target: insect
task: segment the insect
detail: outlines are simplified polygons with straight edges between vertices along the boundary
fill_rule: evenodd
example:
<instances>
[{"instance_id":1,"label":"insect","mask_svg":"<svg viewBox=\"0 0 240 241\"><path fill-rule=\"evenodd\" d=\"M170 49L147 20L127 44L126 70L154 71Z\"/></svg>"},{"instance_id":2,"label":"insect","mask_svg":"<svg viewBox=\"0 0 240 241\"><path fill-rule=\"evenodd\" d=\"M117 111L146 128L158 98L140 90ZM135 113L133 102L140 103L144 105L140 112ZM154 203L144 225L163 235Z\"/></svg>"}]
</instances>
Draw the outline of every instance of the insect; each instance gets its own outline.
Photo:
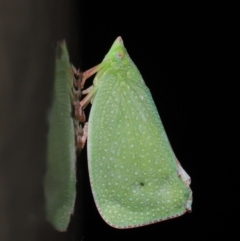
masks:
<instances>
[{"instance_id":1,"label":"insect","mask_svg":"<svg viewBox=\"0 0 240 241\"><path fill-rule=\"evenodd\" d=\"M59 231L64 231L67 229L74 207L76 195L76 171L75 167L76 155L76 143L78 143L78 149L81 149L81 138L83 131L78 121L72 118L73 106L74 101L77 101L80 96L80 92L74 88L74 84L77 80L74 78L74 74L79 76L79 71L70 65L66 44L63 40L57 47L57 54L55 70L55 75L53 99L51 109L49 115L49 128L47 150L47 170L44 181L46 204L46 212L48 221Z\"/></svg>"},{"instance_id":2,"label":"insect","mask_svg":"<svg viewBox=\"0 0 240 241\"><path fill-rule=\"evenodd\" d=\"M82 86L86 79L97 72L92 87L86 90L87 95L80 103L82 110L86 107L88 103L92 102L88 125L88 138L87 142L88 166L92 191L96 205L101 216L110 226L121 229L138 227L177 217L191 210L192 194L190 187L190 178L177 160L169 142L150 92L137 68L129 56L120 37L118 37L101 63L83 74Z\"/></svg>"}]
</instances>

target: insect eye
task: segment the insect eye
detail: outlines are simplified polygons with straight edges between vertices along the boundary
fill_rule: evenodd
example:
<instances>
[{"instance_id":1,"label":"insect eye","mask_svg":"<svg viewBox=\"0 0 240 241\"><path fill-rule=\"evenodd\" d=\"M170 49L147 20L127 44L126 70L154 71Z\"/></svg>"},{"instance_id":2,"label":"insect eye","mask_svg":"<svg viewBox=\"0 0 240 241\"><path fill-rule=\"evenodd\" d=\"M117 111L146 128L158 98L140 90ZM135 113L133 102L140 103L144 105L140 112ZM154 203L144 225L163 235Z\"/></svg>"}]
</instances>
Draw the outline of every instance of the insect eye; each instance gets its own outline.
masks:
<instances>
[{"instance_id":1,"label":"insect eye","mask_svg":"<svg viewBox=\"0 0 240 241\"><path fill-rule=\"evenodd\" d=\"M116 58L119 59L123 59L124 56L124 52L122 51L120 51L116 53Z\"/></svg>"}]
</instances>

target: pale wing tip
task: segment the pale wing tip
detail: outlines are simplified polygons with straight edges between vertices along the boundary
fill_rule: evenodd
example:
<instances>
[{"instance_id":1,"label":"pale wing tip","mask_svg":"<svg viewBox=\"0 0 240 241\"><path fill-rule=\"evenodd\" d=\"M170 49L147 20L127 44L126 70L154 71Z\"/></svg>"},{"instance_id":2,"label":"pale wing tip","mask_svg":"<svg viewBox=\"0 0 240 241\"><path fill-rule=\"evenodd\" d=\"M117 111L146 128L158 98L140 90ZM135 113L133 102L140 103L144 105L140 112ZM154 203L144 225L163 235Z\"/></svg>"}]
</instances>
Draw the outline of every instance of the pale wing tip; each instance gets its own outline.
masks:
<instances>
[{"instance_id":1,"label":"pale wing tip","mask_svg":"<svg viewBox=\"0 0 240 241\"><path fill-rule=\"evenodd\" d=\"M192 211L192 199L189 199L186 204L186 208L187 212L191 213Z\"/></svg>"},{"instance_id":2,"label":"pale wing tip","mask_svg":"<svg viewBox=\"0 0 240 241\"><path fill-rule=\"evenodd\" d=\"M187 173L183 168L178 160L179 159L175 159L177 160L178 169L178 173L181 178L186 184L188 186L190 186L191 182L191 178L190 177Z\"/></svg>"},{"instance_id":3,"label":"pale wing tip","mask_svg":"<svg viewBox=\"0 0 240 241\"><path fill-rule=\"evenodd\" d=\"M186 206L185 207L187 212L191 213L192 211L192 200L193 202L192 194L192 190L190 193L190 196L186 203Z\"/></svg>"},{"instance_id":4,"label":"pale wing tip","mask_svg":"<svg viewBox=\"0 0 240 241\"><path fill-rule=\"evenodd\" d=\"M187 173L182 167L179 161L176 159L177 160L178 170L178 174L183 181L188 187L190 191L190 196L186 203L186 206L185 207L187 212L191 213L192 211L192 206L191 208L193 199L192 196L192 192L189 186L190 186L191 182L191 178L190 177Z\"/></svg>"}]
</instances>

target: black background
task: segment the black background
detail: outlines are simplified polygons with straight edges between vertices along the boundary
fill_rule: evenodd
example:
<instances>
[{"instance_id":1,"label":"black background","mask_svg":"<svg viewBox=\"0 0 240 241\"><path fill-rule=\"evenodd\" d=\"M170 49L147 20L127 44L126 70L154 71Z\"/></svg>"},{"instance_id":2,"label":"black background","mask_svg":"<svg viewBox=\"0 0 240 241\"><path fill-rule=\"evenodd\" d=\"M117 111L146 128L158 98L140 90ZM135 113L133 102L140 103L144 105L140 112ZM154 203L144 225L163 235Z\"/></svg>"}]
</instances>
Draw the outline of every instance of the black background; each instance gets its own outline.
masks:
<instances>
[{"instance_id":1,"label":"black background","mask_svg":"<svg viewBox=\"0 0 240 241\"><path fill-rule=\"evenodd\" d=\"M100 217L89 193L89 183L86 189L86 202L84 206L84 217L86 229L84 236L85 240L162 240L166 239L203 240L221 237L229 238L236 234L238 209L237 196L239 192L237 187L238 175L237 143L234 137L237 128L236 115L239 109L238 88L240 63L239 4L231 4L225 1L203 3L199 1L183 1L166 4L151 2L138 3L134 8L130 2L126 3L121 2L109 4L101 2L95 5L84 3L82 7L83 11L81 16L82 32L82 68L87 69L100 62L117 36L122 36L126 47L131 57L138 67L147 85L150 89L171 143L176 154L183 166L192 177L193 203L193 210L191 214L186 214L180 218L132 230L116 230L106 225Z\"/></svg>"},{"instance_id":2,"label":"black background","mask_svg":"<svg viewBox=\"0 0 240 241\"><path fill-rule=\"evenodd\" d=\"M150 90L175 153L184 168L192 178L193 201L192 212L175 219L135 229L119 230L110 227L101 218L95 206L91 192L88 177L86 150L83 150L78 161L78 194L76 204L76 210L67 233L58 233L53 231L51 227L47 227L47 232L54 234L52 240L115 240L205 240L216 239L220 237L231 239L237 234L239 207L238 197L239 193L238 169L239 157L239 136L237 132L239 124L236 119L239 111L239 89L238 85L240 74L240 5L237 1L233 2L223 1L184 1L164 3L160 2L141 2L120 1L116 2L98 1L59 1L50 3L52 11L47 18L54 21L49 24L49 29L53 29L49 38L51 53L49 71L53 73L54 53L55 43L62 38L66 39L72 63L83 70L90 68L101 62L117 36L121 36L130 56L137 66ZM50 101L51 89L46 92L46 113ZM38 191L44 208L43 188ZM49 74L48 82L53 83L53 75ZM37 120L44 124L45 116ZM44 12L37 17L45 18ZM89 80L87 86L91 84Z\"/></svg>"}]
</instances>

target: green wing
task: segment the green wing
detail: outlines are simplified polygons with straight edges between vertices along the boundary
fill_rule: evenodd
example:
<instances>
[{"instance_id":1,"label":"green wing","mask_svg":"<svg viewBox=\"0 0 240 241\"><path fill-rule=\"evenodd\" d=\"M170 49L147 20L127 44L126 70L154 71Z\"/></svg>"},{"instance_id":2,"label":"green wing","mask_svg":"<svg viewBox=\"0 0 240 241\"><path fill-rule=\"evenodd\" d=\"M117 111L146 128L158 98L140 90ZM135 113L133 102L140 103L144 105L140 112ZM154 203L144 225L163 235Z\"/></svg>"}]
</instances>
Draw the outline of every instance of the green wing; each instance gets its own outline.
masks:
<instances>
[{"instance_id":1,"label":"green wing","mask_svg":"<svg viewBox=\"0 0 240 241\"><path fill-rule=\"evenodd\" d=\"M141 226L157 222L176 217L181 215L190 209L192 198L192 193L189 187L188 178L187 174L181 169L172 150L151 95L135 65L130 60L127 66L109 69L101 80L101 84L93 102L89 120L88 145L88 155L90 179L95 202L101 215L106 222L110 225L117 228L127 228ZM186 181L181 175L183 171L187 176Z\"/></svg>"},{"instance_id":2,"label":"green wing","mask_svg":"<svg viewBox=\"0 0 240 241\"><path fill-rule=\"evenodd\" d=\"M57 55L55 71L54 96L52 106L50 111L49 120L48 147L47 145L47 172L45 178L45 194L46 200L47 218L57 230L64 231L67 229L70 218L74 208L76 193L75 187L76 183L76 172L75 167L76 155L75 151L74 128L73 120L71 116L72 87L73 83L73 77L70 72L71 68L66 45L64 42L57 48Z\"/></svg>"}]
</instances>

